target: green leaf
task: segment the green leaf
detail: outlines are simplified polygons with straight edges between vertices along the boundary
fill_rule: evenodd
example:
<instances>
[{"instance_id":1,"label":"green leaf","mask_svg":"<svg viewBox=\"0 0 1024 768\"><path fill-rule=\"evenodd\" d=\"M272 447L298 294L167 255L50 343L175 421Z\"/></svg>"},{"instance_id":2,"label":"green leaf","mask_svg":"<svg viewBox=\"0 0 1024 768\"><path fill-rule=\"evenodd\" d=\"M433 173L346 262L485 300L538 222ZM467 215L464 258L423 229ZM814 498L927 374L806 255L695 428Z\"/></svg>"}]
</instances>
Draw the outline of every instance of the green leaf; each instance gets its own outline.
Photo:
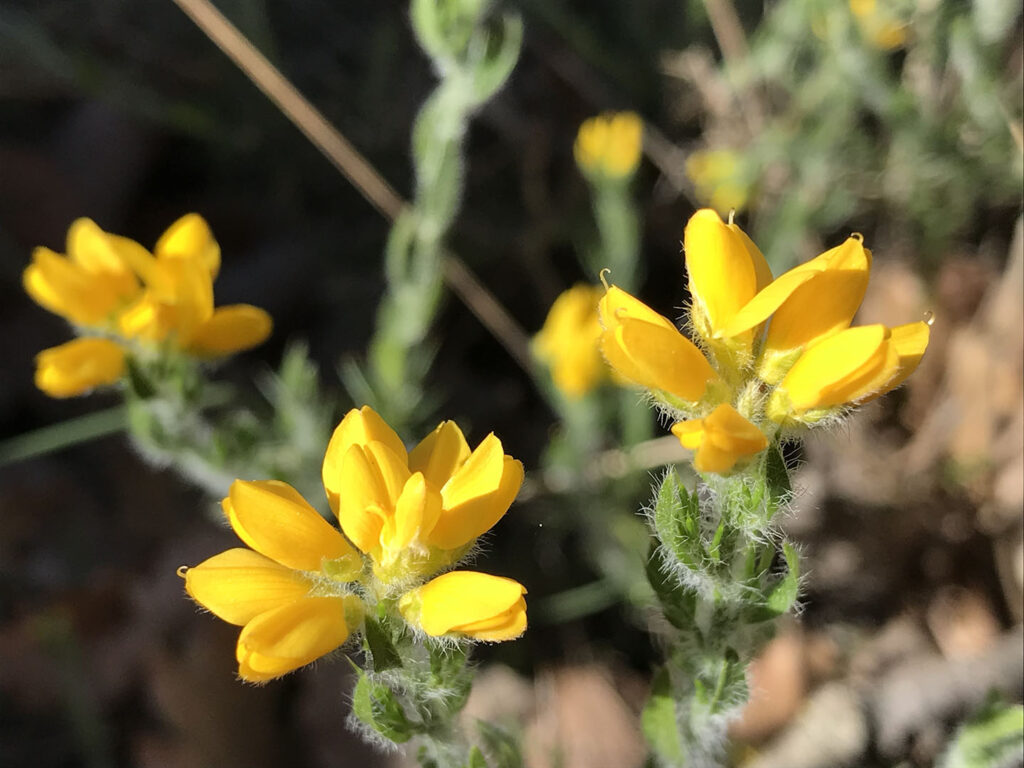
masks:
<instances>
[{"instance_id":1,"label":"green leaf","mask_svg":"<svg viewBox=\"0 0 1024 768\"><path fill-rule=\"evenodd\" d=\"M472 670L467 664L467 646L446 647L439 643L428 643L432 690L445 709L451 712L457 712L462 709L469 695L472 683Z\"/></svg>"},{"instance_id":2,"label":"green leaf","mask_svg":"<svg viewBox=\"0 0 1024 768\"><path fill-rule=\"evenodd\" d=\"M473 746L470 751L469 760L467 764L467 768L488 768L488 764L483 754L478 747Z\"/></svg>"},{"instance_id":3,"label":"green leaf","mask_svg":"<svg viewBox=\"0 0 1024 768\"><path fill-rule=\"evenodd\" d=\"M1024 757L1024 706L992 702L980 713L961 726L939 765L943 768L1011 768L1019 765Z\"/></svg>"},{"instance_id":4,"label":"green leaf","mask_svg":"<svg viewBox=\"0 0 1024 768\"><path fill-rule=\"evenodd\" d=\"M697 595L682 585L679 581L665 566L662 551L653 541L648 554L646 568L647 578L659 601L666 619L675 627L679 629L693 628Z\"/></svg>"},{"instance_id":5,"label":"green leaf","mask_svg":"<svg viewBox=\"0 0 1024 768\"><path fill-rule=\"evenodd\" d=\"M666 474L658 488L654 501L653 521L657 537L682 564L692 570L700 569L704 556L703 548L699 533L699 519L700 515L699 502L696 494L690 494L680 481L675 471L670 469Z\"/></svg>"},{"instance_id":6,"label":"green leaf","mask_svg":"<svg viewBox=\"0 0 1024 768\"><path fill-rule=\"evenodd\" d=\"M783 544L783 552L787 569L785 575L778 579L765 591L763 603L749 606L744 613L746 620L752 623L767 621L771 620L787 612L791 609L799 594L799 582L800 572L798 551L788 542Z\"/></svg>"},{"instance_id":7,"label":"green leaf","mask_svg":"<svg viewBox=\"0 0 1024 768\"><path fill-rule=\"evenodd\" d=\"M489 722L478 720L476 724L483 744L491 759L490 765L494 768L523 768L523 760L518 742L512 735L505 730Z\"/></svg>"},{"instance_id":8,"label":"green leaf","mask_svg":"<svg viewBox=\"0 0 1024 768\"><path fill-rule=\"evenodd\" d=\"M392 742L400 744L409 740L416 730L413 724L408 720L400 703L390 688L373 680L369 674L359 669L359 678L353 693L352 711L359 720Z\"/></svg>"},{"instance_id":9,"label":"green leaf","mask_svg":"<svg viewBox=\"0 0 1024 768\"><path fill-rule=\"evenodd\" d=\"M787 572L783 580L774 587L768 597L767 603L768 609L777 615L781 615L789 610L796 601L799 591L799 582L800 572L798 551L788 542L783 544L783 549L787 568Z\"/></svg>"},{"instance_id":10,"label":"green leaf","mask_svg":"<svg viewBox=\"0 0 1024 768\"><path fill-rule=\"evenodd\" d=\"M676 716L676 704L674 700L670 677L667 669L663 667L659 670L654 679L650 696L643 710L641 717L642 730L654 750L665 762L673 765L683 763L685 759L683 747Z\"/></svg>"},{"instance_id":11,"label":"green leaf","mask_svg":"<svg viewBox=\"0 0 1024 768\"><path fill-rule=\"evenodd\" d=\"M789 472L780 446L770 446L767 453L765 472L767 489L769 496L769 517L779 510L792 495Z\"/></svg>"},{"instance_id":12,"label":"green leaf","mask_svg":"<svg viewBox=\"0 0 1024 768\"><path fill-rule=\"evenodd\" d=\"M371 657L374 672L379 672L403 666L402 658L394 646L392 639L393 634L391 626L387 619L376 619L367 615L364 621L363 637Z\"/></svg>"},{"instance_id":13,"label":"green leaf","mask_svg":"<svg viewBox=\"0 0 1024 768\"><path fill-rule=\"evenodd\" d=\"M516 65L520 52L523 36L523 25L521 17L516 14L507 13L478 31L470 43L468 67L472 74L472 96L474 104L482 104L492 97L502 86Z\"/></svg>"}]
</instances>

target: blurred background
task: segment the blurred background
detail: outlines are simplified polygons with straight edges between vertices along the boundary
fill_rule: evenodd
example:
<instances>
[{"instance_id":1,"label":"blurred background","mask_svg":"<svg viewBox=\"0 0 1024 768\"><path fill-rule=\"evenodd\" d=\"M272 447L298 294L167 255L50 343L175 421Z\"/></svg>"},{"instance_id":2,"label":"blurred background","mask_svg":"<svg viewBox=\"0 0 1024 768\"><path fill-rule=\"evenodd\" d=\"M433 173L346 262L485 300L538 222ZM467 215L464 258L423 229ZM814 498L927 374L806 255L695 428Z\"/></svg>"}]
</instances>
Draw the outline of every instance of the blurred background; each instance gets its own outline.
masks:
<instances>
[{"instance_id":1,"label":"blurred background","mask_svg":"<svg viewBox=\"0 0 1024 768\"><path fill-rule=\"evenodd\" d=\"M509 83L473 118L467 141L463 200L447 242L519 325L532 336L561 290L596 277L583 256L596 239L590 192L572 157L580 122L606 110L634 110L646 120L645 157L631 186L641 223L642 299L672 317L686 301L680 244L684 222L698 206L732 210L778 273L860 231L876 264L859 322L905 323L935 312L931 347L910 385L863 410L838 431L813 435L798 452L796 511L783 524L803 548L808 574L800 617L785 622L753 673L754 700L735 729L737 766L932 766L956 727L991 704L991 690L1010 703L1021 701L1024 468L1024 233L1021 222L1023 60L1020 4L1014 0L942 1L520 0L526 38ZM68 338L64 322L30 302L20 276L36 244L62 251L67 226L80 215L149 246L179 215L196 210L208 220L223 251L217 303L248 302L268 309L277 323L272 341L221 366L217 378L267 381L290 341L305 340L338 418L352 404L338 375L340 361L364 356L384 286L382 252L390 226L170 0L3 0L0 19L0 470L0 768L400 765L400 758L376 756L344 727L351 679L344 660L327 661L259 689L234 680L234 629L196 611L174 570L234 545L231 533L211 520L214 501L170 471L145 464L120 432L114 394L52 401L32 386L33 355ZM615 509L591 510L559 486L549 443L559 432L557 408L457 297L447 295L434 327L428 422L455 418L474 445L493 429L534 480L489 540L480 562L530 589L531 630L519 642L484 648L471 711L521 727L529 766L641 766L646 754L637 720L659 652L628 574L641 572L645 545L604 549L594 523L626 519L647 500L654 464L627 478L590 477L590 494L613 485ZM217 5L406 198L413 194L410 128L436 77L414 39L405 2L220 0ZM102 439L46 451L84 431L80 417L98 413ZM34 445L30 459L14 436L69 422Z\"/></svg>"}]
</instances>

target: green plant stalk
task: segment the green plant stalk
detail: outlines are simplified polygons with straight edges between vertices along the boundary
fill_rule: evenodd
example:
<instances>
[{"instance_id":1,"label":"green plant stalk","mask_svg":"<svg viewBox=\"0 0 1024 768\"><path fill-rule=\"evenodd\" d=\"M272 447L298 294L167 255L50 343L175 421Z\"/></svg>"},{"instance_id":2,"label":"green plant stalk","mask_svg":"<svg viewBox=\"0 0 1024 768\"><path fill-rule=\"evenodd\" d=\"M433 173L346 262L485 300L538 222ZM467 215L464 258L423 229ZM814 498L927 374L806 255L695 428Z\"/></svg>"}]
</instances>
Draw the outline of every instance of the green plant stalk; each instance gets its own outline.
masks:
<instances>
[{"instance_id":1,"label":"green plant stalk","mask_svg":"<svg viewBox=\"0 0 1024 768\"><path fill-rule=\"evenodd\" d=\"M467 641L437 640L412 633L396 613L393 601L380 600L373 615L366 618L363 637L364 668L355 667L357 677L350 723L371 742L408 747L423 768L517 768L522 764L518 746L512 738L492 724L479 724L478 747L465 731L459 717L470 693L474 671L468 660L471 645Z\"/></svg>"},{"instance_id":2,"label":"green plant stalk","mask_svg":"<svg viewBox=\"0 0 1024 768\"><path fill-rule=\"evenodd\" d=\"M411 7L412 26L421 45L442 79L422 108L413 127L412 152L416 178L415 195L410 207L397 216L385 248L386 290L378 310L376 330L370 342L366 374L353 363L346 363L341 373L354 399L369 403L400 432L406 431L417 417L423 418L424 384L434 353L427 338L442 295L442 262L444 237L459 211L463 188L464 164L464 140L471 116L500 89L517 61L522 39L522 23L516 14L491 15L488 3L481 0L413 0Z\"/></svg>"},{"instance_id":3,"label":"green plant stalk","mask_svg":"<svg viewBox=\"0 0 1024 768\"><path fill-rule=\"evenodd\" d=\"M707 475L695 492L684 487L673 469L668 471L659 486L648 516L656 538L648 559L648 577L670 629L666 634L666 663L659 672L643 717L643 726L658 764L667 768L712 768L725 765L726 728L749 697L746 678L749 665L772 637L776 618L792 609L799 592L799 565L797 552L773 526L772 519L790 496L787 470L777 447L771 446L762 459L732 476Z\"/></svg>"},{"instance_id":4,"label":"green plant stalk","mask_svg":"<svg viewBox=\"0 0 1024 768\"><path fill-rule=\"evenodd\" d=\"M295 346L286 351L279 372L259 383L273 413L263 421L248 409L236 404L210 417L205 410L230 404L236 397L232 388L215 387L206 380L201 366L193 360L166 350L157 354L130 357L124 392L128 431L134 445L150 464L171 467L216 499L226 495L231 483L238 477L274 478L290 483L308 500L324 499L319 473L334 408L320 396L315 366L307 359L305 347ZM321 502L321 513L325 513L326 502Z\"/></svg>"}]
</instances>

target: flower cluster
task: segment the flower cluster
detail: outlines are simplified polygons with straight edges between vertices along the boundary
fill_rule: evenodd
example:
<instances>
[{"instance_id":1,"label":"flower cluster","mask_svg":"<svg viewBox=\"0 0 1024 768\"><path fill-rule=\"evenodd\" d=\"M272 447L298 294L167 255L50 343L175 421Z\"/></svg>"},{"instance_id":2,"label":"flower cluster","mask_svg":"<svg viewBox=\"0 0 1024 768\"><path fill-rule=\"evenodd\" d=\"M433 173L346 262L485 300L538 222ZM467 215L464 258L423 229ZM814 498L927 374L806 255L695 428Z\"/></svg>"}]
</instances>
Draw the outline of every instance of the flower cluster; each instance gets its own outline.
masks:
<instances>
[{"instance_id":1,"label":"flower cluster","mask_svg":"<svg viewBox=\"0 0 1024 768\"><path fill-rule=\"evenodd\" d=\"M502 642L520 636L526 629L525 588L513 580L473 571L452 571L434 575L455 565L506 512L523 482L522 464L504 453L500 441L492 433L471 451L459 427L446 420L409 452L394 431L368 406L348 413L332 435L323 463L324 488L341 530L332 527L293 487L279 481L235 481L222 505L231 527L248 548L231 549L181 572L188 595L223 620L243 627L236 646L240 678L260 683L306 665L343 644L361 625L366 611L394 608L410 627L429 636Z\"/></svg>"},{"instance_id":2,"label":"flower cluster","mask_svg":"<svg viewBox=\"0 0 1024 768\"><path fill-rule=\"evenodd\" d=\"M601 287L579 284L563 292L552 305L541 331L534 337L533 347L536 357L550 369L554 385L569 398L576 399L588 393L608 377L608 369L597 347L602 331L596 308L602 294Z\"/></svg>"},{"instance_id":3,"label":"flower cluster","mask_svg":"<svg viewBox=\"0 0 1024 768\"><path fill-rule=\"evenodd\" d=\"M858 235L774 279L762 253L736 224L723 222L717 213L706 208L693 215L684 232L684 247L692 303L686 320L695 341L682 334L671 321L615 286L608 287L598 307L604 329L600 344L607 361L626 379L648 389L659 406L677 422L672 428L684 447L696 450L695 465L698 471L724 473L759 453L780 433L823 423L898 386L916 368L929 342L929 324L923 321L891 328L879 324L850 327L867 288L872 256Z\"/></svg>"},{"instance_id":4,"label":"flower cluster","mask_svg":"<svg viewBox=\"0 0 1024 768\"><path fill-rule=\"evenodd\" d=\"M36 357L36 385L52 397L69 397L117 381L125 372L125 354L166 347L200 358L224 356L258 345L270 335L272 323L268 313L247 303L215 308L212 287L220 266L220 249L206 222L198 214L188 214L171 225L158 241L152 253L133 240L105 232L89 218L77 219L68 230L65 256L44 247L36 248L22 278L25 289L38 304L68 320L82 337L42 352Z\"/></svg>"},{"instance_id":5,"label":"flower cluster","mask_svg":"<svg viewBox=\"0 0 1024 768\"><path fill-rule=\"evenodd\" d=\"M643 135L643 123L640 117L633 112L607 113L588 119L580 127L574 147L574 152L577 164L584 174L595 180L616 180L627 179L633 175L640 161Z\"/></svg>"}]
</instances>

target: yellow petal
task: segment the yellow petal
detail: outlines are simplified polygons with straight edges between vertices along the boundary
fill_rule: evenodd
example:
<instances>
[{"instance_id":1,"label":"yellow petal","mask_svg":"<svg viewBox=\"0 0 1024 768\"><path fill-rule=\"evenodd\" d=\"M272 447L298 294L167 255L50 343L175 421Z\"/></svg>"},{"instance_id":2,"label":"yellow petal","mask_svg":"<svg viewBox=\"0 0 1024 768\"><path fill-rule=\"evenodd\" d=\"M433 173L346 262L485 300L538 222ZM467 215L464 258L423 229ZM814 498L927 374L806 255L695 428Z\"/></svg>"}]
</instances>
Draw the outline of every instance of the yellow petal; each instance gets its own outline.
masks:
<instances>
[{"instance_id":1,"label":"yellow petal","mask_svg":"<svg viewBox=\"0 0 1024 768\"><path fill-rule=\"evenodd\" d=\"M246 624L239 636L236 652L240 678L250 682L262 682L285 674L306 665L337 648L347 640L349 631L345 616L345 600L339 597L318 597L303 599L262 613Z\"/></svg>"},{"instance_id":2,"label":"yellow petal","mask_svg":"<svg viewBox=\"0 0 1024 768\"><path fill-rule=\"evenodd\" d=\"M776 350L795 349L831 335L849 327L864 297L868 284L871 262L870 254L857 237L850 237L841 246L822 256L831 255L822 271L811 280L797 288L773 316L766 341L766 348Z\"/></svg>"},{"instance_id":3,"label":"yellow petal","mask_svg":"<svg viewBox=\"0 0 1024 768\"><path fill-rule=\"evenodd\" d=\"M96 274L130 274L131 270L121 257L118 249L113 245L110 235L102 230L95 222L87 218L79 218L73 222L69 229L67 237L67 253L70 260L89 272Z\"/></svg>"},{"instance_id":4,"label":"yellow petal","mask_svg":"<svg viewBox=\"0 0 1024 768\"><path fill-rule=\"evenodd\" d=\"M430 543L441 549L449 550L463 546L481 535L495 525L505 513L519 491L523 478L522 464L505 454L500 440L491 432L442 488L443 510L429 537Z\"/></svg>"},{"instance_id":5,"label":"yellow petal","mask_svg":"<svg viewBox=\"0 0 1024 768\"><path fill-rule=\"evenodd\" d=\"M837 405L847 402L850 394L854 392L867 380L873 377L885 363L888 353L885 328L881 324L851 328L840 332L812 346L801 355L780 385L794 408L799 411Z\"/></svg>"},{"instance_id":6,"label":"yellow petal","mask_svg":"<svg viewBox=\"0 0 1024 768\"><path fill-rule=\"evenodd\" d=\"M436 637L450 633L465 634L469 637L474 625L483 625L488 637L478 639L512 639L525 631L525 602L521 599L527 590L514 580L472 571L455 571L439 576L400 600L400 609L407 620L419 625L428 635Z\"/></svg>"},{"instance_id":7,"label":"yellow petal","mask_svg":"<svg viewBox=\"0 0 1024 768\"><path fill-rule=\"evenodd\" d=\"M385 522L384 531L381 536L383 546L392 551L400 551L410 546L434 527L441 512L442 502L440 492L426 484L423 474L417 472L412 475L406 483L396 504L394 516Z\"/></svg>"},{"instance_id":8,"label":"yellow petal","mask_svg":"<svg viewBox=\"0 0 1024 768\"><path fill-rule=\"evenodd\" d=\"M32 299L45 308L77 324L88 326L103 326L125 297L120 291L122 287L119 279L111 279L108 275L89 272L81 266L41 246L33 251L32 264L23 272L23 285Z\"/></svg>"},{"instance_id":9,"label":"yellow petal","mask_svg":"<svg viewBox=\"0 0 1024 768\"><path fill-rule=\"evenodd\" d=\"M739 460L759 453L767 447L767 439L757 426L751 423L728 403L720 405L705 419L680 422L672 427L672 431L680 440L682 446L695 451L694 466L699 472L724 473L732 469Z\"/></svg>"},{"instance_id":10,"label":"yellow petal","mask_svg":"<svg viewBox=\"0 0 1024 768\"><path fill-rule=\"evenodd\" d=\"M623 376L644 387L664 391L688 401L697 401L703 396L707 383L716 378L716 374L698 348L678 331L631 318L622 318L614 332L606 332L602 338L602 350L610 364Z\"/></svg>"},{"instance_id":11,"label":"yellow petal","mask_svg":"<svg viewBox=\"0 0 1024 768\"><path fill-rule=\"evenodd\" d=\"M678 332L674 324L667 318L661 315L639 300L616 286L612 285L598 303L598 310L601 323L607 331L611 331L618 327L622 319L628 318L642 321L662 327L667 330Z\"/></svg>"},{"instance_id":12,"label":"yellow petal","mask_svg":"<svg viewBox=\"0 0 1024 768\"><path fill-rule=\"evenodd\" d=\"M704 421L704 427L708 440L717 447L739 456L755 454L767 447L767 439L760 429L744 417L732 406L726 403L718 406Z\"/></svg>"},{"instance_id":13,"label":"yellow petal","mask_svg":"<svg viewBox=\"0 0 1024 768\"><path fill-rule=\"evenodd\" d=\"M206 221L197 213L190 213L180 218L169 227L158 240L154 250L157 259L170 259L174 258L197 259L203 264L212 278L216 278L220 267L221 251Z\"/></svg>"},{"instance_id":14,"label":"yellow petal","mask_svg":"<svg viewBox=\"0 0 1024 768\"><path fill-rule=\"evenodd\" d=\"M770 267L760 249L740 227L731 222L726 225L740 239L747 251L755 272L756 291L760 291L772 282L774 278Z\"/></svg>"},{"instance_id":15,"label":"yellow petal","mask_svg":"<svg viewBox=\"0 0 1024 768\"><path fill-rule=\"evenodd\" d=\"M422 440L409 454L408 462L411 471L422 473L429 484L438 489L442 488L470 456L471 451L460 428L452 421L444 421Z\"/></svg>"},{"instance_id":16,"label":"yellow petal","mask_svg":"<svg viewBox=\"0 0 1024 768\"><path fill-rule=\"evenodd\" d=\"M143 246L137 242L127 237L106 233L107 240L110 247L116 254L119 260L145 283L150 281L155 262L153 255Z\"/></svg>"},{"instance_id":17,"label":"yellow petal","mask_svg":"<svg viewBox=\"0 0 1024 768\"><path fill-rule=\"evenodd\" d=\"M322 478L332 509L338 514L338 498L344 487L342 483L342 462L352 445L367 446L372 440L384 443L403 461L407 460L406 450L400 438L370 406L364 406L360 409L353 409L348 412L335 430L327 447L322 468Z\"/></svg>"},{"instance_id":18,"label":"yellow petal","mask_svg":"<svg viewBox=\"0 0 1024 768\"><path fill-rule=\"evenodd\" d=\"M878 390L867 396L862 402L868 402L892 390L902 384L917 367L925 353L930 337L930 326L924 321L893 327L889 339L889 344L898 356L898 372Z\"/></svg>"},{"instance_id":19,"label":"yellow petal","mask_svg":"<svg viewBox=\"0 0 1024 768\"><path fill-rule=\"evenodd\" d=\"M351 445L340 463L339 471L332 475L332 486L327 486L329 501L346 536L362 551L369 554L375 552L379 547L382 527L391 510L387 489L364 447L359 445Z\"/></svg>"},{"instance_id":20,"label":"yellow petal","mask_svg":"<svg viewBox=\"0 0 1024 768\"><path fill-rule=\"evenodd\" d=\"M290 568L308 571L320 571L323 561L355 555L354 551L342 535L311 507L294 488L280 481L250 481L237 480L232 483L223 507L228 519L239 538L256 551Z\"/></svg>"},{"instance_id":21,"label":"yellow petal","mask_svg":"<svg viewBox=\"0 0 1024 768\"><path fill-rule=\"evenodd\" d=\"M273 324L270 315L262 309L246 304L225 306L215 309L211 317L197 329L189 344L189 351L197 355L213 357L228 355L257 346L267 339L271 333Z\"/></svg>"},{"instance_id":22,"label":"yellow petal","mask_svg":"<svg viewBox=\"0 0 1024 768\"><path fill-rule=\"evenodd\" d=\"M119 315L117 325L119 334L128 339L139 339L152 343L162 342L173 332L177 324L175 307L159 302L153 295L147 292Z\"/></svg>"},{"instance_id":23,"label":"yellow petal","mask_svg":"<svg viewBox=\"0 0 1024 768\"><path fill-rule=\"evenodd\" d=\"M672 426L671 431L679 439L682 446L689 450L696 450L700 445L704 438L704 419L694 419L676 423Z\"/></svg>"},{"instance_id":24,"label":"yellow petal","mask_svg":"<svg viewBox=\"0 0 1024 768\"><path fill-rule=\"evenodd\" d=\"M306 597L313 585L302 574L249 549L235 548L216 555L197 566L183 570L186 592L205 608L226 622L241 626L260 614Z\"/></svg>"},{"instance_id":25,"label":"yellow petal","mask_svg":"<svg viewBox=\"0 0 1024 768\"><path fill-rule=\"evenodd\" d=\"M526 602L524 597L520 597L518 601L508 610L490 619L474 622L464 625L460 628L459 633L477 640L488 642L499 642L516 639L522 635L527 628Z\"/></svg>"},{"instance_id":26,"label":"yellow petal","mask_svg":"<svg viewBox=\"0 0 1024 768\"><path fill-rule=\"evenodd\" d=\"M687 224L684 233L684 250L691 294L695 303L706 313L711 335L718 335L718 331L726 327L735 315L757 292L759 269L755 267L754 260L743 239L721 220L717 212L710 209L696 211Z\"/></svg>"},{"instance_id":27,"label":"yellow petal","mask_svg":"<svg viewBox=\"0 0 1024 768\"><path fill-rule=\"evenodd\" d=\"M149 287L155 301L174 307L175 334L182 345L187 345L198 328L211 318L214 310L212 280L204 265L196 259L173 258L156 262L153 271L153 281Z\"/></svg>"},{"instance_id":28,"label":"yellow petal","mask_svg":"<svg viewBox=\"0 0 1024 768\"><path fill-rule=\"evenodd\" d=\"M74 340L42 351L35 358L36 364L35 385L51 397L60 398L75 396L97 387L113 384L124 374L124 352L119 345L107 339L86 337Z\"/></svg>"}]
</instances>

